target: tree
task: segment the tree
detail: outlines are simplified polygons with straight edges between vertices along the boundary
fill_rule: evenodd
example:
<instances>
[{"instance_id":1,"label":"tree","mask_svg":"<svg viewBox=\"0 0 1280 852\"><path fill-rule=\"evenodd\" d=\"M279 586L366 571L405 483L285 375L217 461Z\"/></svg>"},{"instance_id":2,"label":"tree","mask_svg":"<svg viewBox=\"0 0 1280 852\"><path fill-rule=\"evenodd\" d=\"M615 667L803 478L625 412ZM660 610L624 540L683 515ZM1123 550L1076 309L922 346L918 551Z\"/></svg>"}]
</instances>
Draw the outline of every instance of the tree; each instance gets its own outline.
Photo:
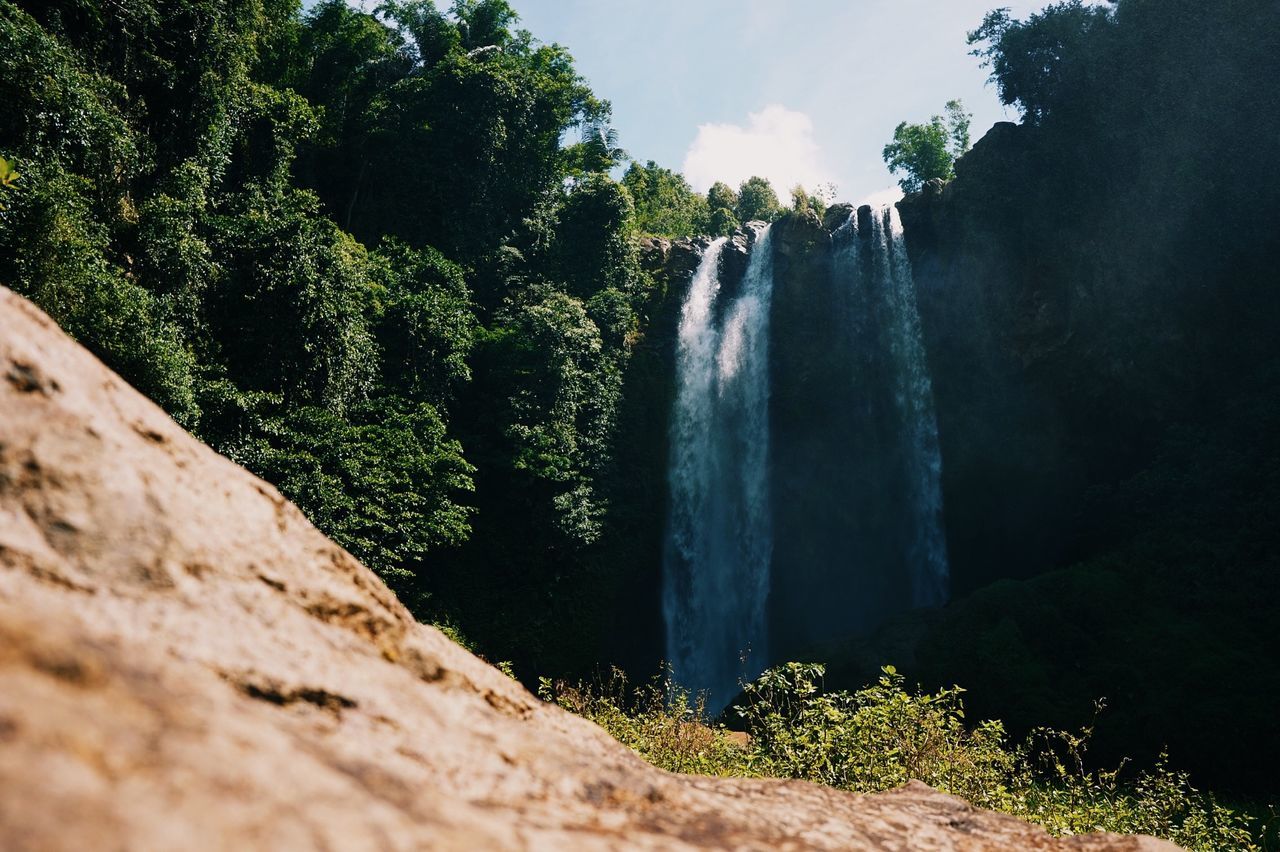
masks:
<instances>
[{"instance_id":1,"label":"tree","mask_svg":"<svg viewBox=\"0 0 1280 852\"><path fill-rule=\"evenodd\" d=\"M545 257L545 270L569 293L585 301L601 290L610 287L626 289L631 271L630 264L633 248L629 230L633 217L633 203L626 190L606 174L595 173L573 188L561 206L551 248Z\"/></svg>"},{"instance_id":2,"label":"tree","mask_svg":"<svg viewBox=\"0 0 1280 852\"><path fill-rule=\"evenodd\" d=\"M1105 35L1110 31L1115 20L1112 10L1106 7L1086 5L1082 0L1066 0L1052 5L1022 21L1014 20L1007 9L998 9L988 13L979 28L968 34L968 43L975 46L971 53L983 60L983 66L991 69L990 81L996 83L1003 104L1019 106L1028 123L1039 124L1053 111L1067 105L1080 94L1096 69L1093 52L1106 43Z\"/></svg>"},{"instance_id":3,"label":"tree","mask_svg":"<svg viewBox=\"0 0 1280 852\"><path fill-rule=\"evenodd\" d=\"M961 101L953 100L946 104L945 115L934 115L927 124L900 123L894 131L893 140L884 147L883 156L892 174L903 173L898 185L907 193L918 192L927 181L935 179L949 180L954 176L954 161L969 149L971 115L965 112Z\"/></svg>"},{"instance_id":4,"label":"tree","mask_svg":"<svg viewBox=\"0 0 1280 852\"><path fill-rule=\"evenodd\" d=\"M621 154L609 132L610 104L594 97L563 47L539 44L523 31L514 31L515 14L502 0L459 0L445 17L428 0L387 0L378 7L382 18L349 9L338 0L332 0L307 18L288 79L292 87L325 105L324 132L304 151L298 173L321 198L330 214L357 238L371 244L391 235L416 248L429 244L453 260L472 267L521 226L576 167L579 175L609 169ZM567 152L561 141L574 128L582 131L583 142Z\"/></svg>"},{"instance_id":5,"label":"tree","mask_svg":"<svg viewBox=\"0 0 1280 852\"><path fill-rule=\"evenodd\" d=\"M729 236L741 225L736 213L738 202L738 196L730 187L722 182L716 182L709 191L706 197L708 217L706 232L712 236Z\"/></svg>"},{"instance_id":6,"label":"tree","mask_svg":"<svg viewBox=\"0 0 1280 852\"><path fill-rule=\"evenodd\" d=\"M473 375L468 360L479 327L463 270L429 247L418 250L389 238L371 255L375 285L375 335L383 354L382 390L413 400L424 399L443 410Z\"/></svg>"},{"instance_id":7,"label":"tree","mask_svg":"<svg viewBox=\"0 0 1280 852\"><path fill-rule=\"evenodd\" d=\"M459 501L473 490L473 467L464 460L460 443L446 435L446 424L432 405L396 397L382 397L356 407L347 418L321 406L288 407L267 417L261 429L235 452L238 460L263 474L304 510L310 519L393 585L402 588L413 578L412 567L434 549L467 540L473 510Z\"/></svg>"},{"instance_id":8,"label":"tree","mask_svg":"<svg viewBox=\"0 0 1280 852\"><path fill-rule=\"evenodd\" d=\"M828 191L832 188L830 184L821 188L817 194L810 194L803 185L798 184L791 190L791 208L793 212L803 215L811 212L820 219L827 208L829 201Z\"/></svg>"},{"instance_id":9,"label":"tree","mask_svg":"<svg viewBox=\"0 0 1280 852\"><path fill-rule=\"evenodd\" d=\"M622 183L630 193L635 205L635 225L641 232L664 237L690 237L707 230L709 217L707 200L693 191L681 175L650 161L646 164L633 163L623 177Z\"/></svg>"},{"instance_id":10,"label":"tree","mask_svg":"<svg viewBox=\"0 0 1280 852\"><path fill-rule=\"evenodd\" d=\"M782 209L777 196L769 181L764 178L756 176L747 179L739 188L736 212L737 218L743 223L756 220L771 222L781 215Z\"/></svg>"},{"instance_id":11,"label":"tree","mask_svg":"<svg viewBox=\"0 0 1280 852\"><path fill-rule=\"evenodd\" d=\"M627 152L619 146L617 130L608 125L608 115L601 115L584 121L579 129L580 135L580 142L566 149L565 154L568 172L576 179L595 173L607 173L627 159Z\"/></svg>"},{"instance_id":12,"label":"tree","mask_svg":"<svg viewBox=\"0 0 1280 852\"><path fill-rule=\"evenodd\" d=\"M537 531L546 545L589 544L599 538L605 505L595 486L595 476L609 457L608 442L616 412L621 378L615 353L610 352L582 300L541 286L503 311L501 328L487 339L485 357L495 360L496 389L504 395L502 420L507 424L503 438L514 480L520 484L523 511L538 513Z\"/></svg>"},{"instance_id":13,"label":"tree","mask_svg":"<svg viewBox=\"0 0 1280 852\"><path fill-rule=\"evenodd\" d=\"M716 182L709 190L707 196L708 207L713 210L724 208L736 210L738 202L738 197L736 192L724 182Z\"/></svg>"},{"instance_id":14,"label":"tree","mask_svg":"<svg viewBox=\"0 0 1280 852\"><path fill-rule=\"evenodd\" d=\"M451 10L457 21L462 47L469 51L476 51L490 46L503 48L519 35L510 29L518 22L519 16L505 0L455 0Z\"/></svg>"},{"instance_id":15,"label":"tree","mask_svg":"<svg viewBox=\"0 0 1280 852\"><path fill-rule=\"evenodd\" d=\"M165 302L109 256L110 230L93 216L94 187L87 179L39 163L26 172L26 186L0 220L0 279L41 306L64 330L129 379L186 427L195 425L199 412L194 391L196 364L182 330L170 320Z\"/></svg>"},{"instance_id":16,"label":"tree","mask_svg":"<svg viewBox=\"0 0 1280 852\"><path fill-rule=\"evenodd\" d=\"M422 68L429 69L454 51L461 48L461 37L458 27L436 8L432 0L384 0L373 10L379 18L395 22L402 33L407 33L416 48L416 61ZM332 7L337 13L352 12L344 0L325 0L312 14L314 18L321 8ZM377 24L379 20L365 15L371 23ZM346 10L337 9L340 6L347 6Z\"/></svg>"},{"instance_id":17,"label":"tree","mask_svg":"<svg viewBox=\"0 0 1280 852\"><path fill-rule=\"evenodd\" d=\"M379 355L367 315L372 276L366 249L330 221L319 216L315 196L302 190L278 194L245 193L240 209L218 218L210 240L216 256L223 258L220 281L205 307L221 358L241 388L282 394L287 403L321 405L339 414L368 396L378 369Z\"/></svg>"}]
</instances>

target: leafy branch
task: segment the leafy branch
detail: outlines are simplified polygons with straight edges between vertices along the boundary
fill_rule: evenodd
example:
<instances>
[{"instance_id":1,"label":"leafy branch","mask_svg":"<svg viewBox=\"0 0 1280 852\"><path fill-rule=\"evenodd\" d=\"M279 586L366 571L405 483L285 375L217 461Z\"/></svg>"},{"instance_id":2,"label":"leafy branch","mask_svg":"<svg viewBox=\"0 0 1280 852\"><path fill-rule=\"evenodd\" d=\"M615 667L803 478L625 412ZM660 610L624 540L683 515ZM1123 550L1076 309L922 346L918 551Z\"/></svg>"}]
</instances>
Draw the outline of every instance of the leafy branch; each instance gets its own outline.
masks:
<instances>
[{"instance_id":1,"label":"leafy branch","mask_svg":"<svg viewBox=\"0 0 1280 852\"><path fill-rule=\"evenodd\" d=\"M21 175L16 169L14 163L0 156L0 189L6 192L15 189ZM0 212L6 209L2 202L0 205Z\"/></svg>"}]
</instances>

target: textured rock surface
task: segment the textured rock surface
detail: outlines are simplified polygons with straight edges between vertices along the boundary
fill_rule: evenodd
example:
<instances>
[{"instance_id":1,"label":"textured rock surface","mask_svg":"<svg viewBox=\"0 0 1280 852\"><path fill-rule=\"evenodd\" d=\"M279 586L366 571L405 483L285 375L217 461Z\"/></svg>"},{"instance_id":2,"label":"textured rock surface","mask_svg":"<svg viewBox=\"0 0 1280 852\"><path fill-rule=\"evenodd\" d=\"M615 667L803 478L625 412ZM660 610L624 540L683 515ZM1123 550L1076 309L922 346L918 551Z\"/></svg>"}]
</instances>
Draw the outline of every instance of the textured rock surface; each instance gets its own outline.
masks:
<instances>
[{"instance_id":1,"label":"textured rock surface","mask_svg":"<svg viewBox=\"0 0 1280 852\"><path fill-rule=\"evenodd\" d=\"M1016 820L974 810L962 802L917 785L881 796L857 797L806 784L676 777L652 769L597 728L548 705L408 615L376 577L316 531L278 492L196 442L20 298L0 289L0 799L0 834L7 849L639 849L650 848L979 850L998 849L1152 850L1172 847L1147 839L1095 837L1060 842Z\"/></svg>"}]
</instances>

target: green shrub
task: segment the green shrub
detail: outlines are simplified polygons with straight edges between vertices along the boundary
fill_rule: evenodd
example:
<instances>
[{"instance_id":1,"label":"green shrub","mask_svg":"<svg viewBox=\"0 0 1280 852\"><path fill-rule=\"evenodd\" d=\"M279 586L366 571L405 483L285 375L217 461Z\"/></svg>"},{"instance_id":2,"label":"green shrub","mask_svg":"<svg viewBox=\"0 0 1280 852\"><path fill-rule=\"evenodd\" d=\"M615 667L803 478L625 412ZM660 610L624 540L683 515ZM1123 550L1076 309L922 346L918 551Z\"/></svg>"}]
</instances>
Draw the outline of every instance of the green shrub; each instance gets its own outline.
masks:
<instances>
[{"instance_id":1,"label":"green shrub","mask_svg":"<svg viewBox=\"0 0 1280 852\"><path fill-rule=\"evenodd\" d=\"M655 766L671 772L729 777L756 777L770 774L756 768L757 759L747 744L747 738L729 731L726 726L706 721L704 697L692 695L674 684L669 673L646 684L632 688L623 672L614 668L608 677L591 684L573 686L540 678L539 696L579 715L588 718Z\"/></svg>"},{"instance_id":2,"label":"green shrub","mask_svg":"<svg viewBox=\"0 0 1280 852\"><path fill-rule=\"evenodd\" d=\"M1191 785L1187 774L1171 769L1163 757L1147 770L1089 768L1086 756L1093 726L1076 733L1040 728L1020 744L1011 744L1000 721L967 722L959 686L931 694L906 690L903 676L889 666L877 683L855 692L823 690L823 665L792 663L770 670L744 689L744 698L736 711L747 730L744 735L706 718L703 701L674 685L669 675L633 690L617 669L608 680L577 687L541 681L540 696L593 721L656 766L671 771L721 776L796 778L860 793L880 792L917 780L983 808L1003 812L1039 824L1059 837L1101 831L1158 836L1192 850L1256 850L1253 818L1223 806Z\"/></svg>"},{"instance_id":3,"label":"green shrub","mask_svg":"<svg viewBox=\"0 0 1280 852\"><path fill-rule=\"evenodd\" d=\"M945 115L935 115L925 124L900 123L896 128L892 140L883 148L883 158L891 173L904 173L898 185L906 193L919 192L926 183L934 179L949 180L955 176L955 161L969 150L971 115L965 112L961 101L953 100L946 104Z\"/></svg>"},{"instance_id":4,"label":"green shrub","mask_svg":"<svg viewBox=\"0 0 1280 852\"><path fill-rule=\"evenodd\" d=\"M997 805L1016 763L1016 756L1005 749L1005 735L1001 722L984 722L971 729L965 726L961 689L953 688L931 695L906 693L902 678L889 666L877 684L854 693L822 691L823 665L793 663L768 671L746 689L746 703L740 712L752 734L752 741L770 765L772 774L809 780L862 793L894 788L915 779L988 808Z\"/></svg>"}]
</instances>

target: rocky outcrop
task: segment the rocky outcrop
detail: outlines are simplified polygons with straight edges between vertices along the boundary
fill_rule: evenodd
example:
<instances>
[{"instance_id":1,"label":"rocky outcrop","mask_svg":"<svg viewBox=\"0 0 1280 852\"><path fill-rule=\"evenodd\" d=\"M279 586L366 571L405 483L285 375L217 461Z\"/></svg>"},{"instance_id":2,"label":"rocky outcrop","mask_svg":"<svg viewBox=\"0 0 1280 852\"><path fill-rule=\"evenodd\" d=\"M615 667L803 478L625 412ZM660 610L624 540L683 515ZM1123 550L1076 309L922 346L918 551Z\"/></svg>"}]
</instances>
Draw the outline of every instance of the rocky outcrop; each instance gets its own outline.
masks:
<instances>
[{"instance_id":1,"label":"rocky outcrop","mask_svg":"<svg viewBox=\"0 0 1280 852\"><path fill-rule=\"evenodd\" d=\"M0 790L0 833L9 849L682 849L1024 849L1133 850L1170 848L1153 840L1101 836L1060 841L1011 818L984 813L916 784L882 796L857 797L805 784L676 777L654 770L593 725L537 700L513 681L413 619L374 574L315 530L276 490L200 444L63 334L31 304L0 289Z\"/></svg>"}]
</instances>

